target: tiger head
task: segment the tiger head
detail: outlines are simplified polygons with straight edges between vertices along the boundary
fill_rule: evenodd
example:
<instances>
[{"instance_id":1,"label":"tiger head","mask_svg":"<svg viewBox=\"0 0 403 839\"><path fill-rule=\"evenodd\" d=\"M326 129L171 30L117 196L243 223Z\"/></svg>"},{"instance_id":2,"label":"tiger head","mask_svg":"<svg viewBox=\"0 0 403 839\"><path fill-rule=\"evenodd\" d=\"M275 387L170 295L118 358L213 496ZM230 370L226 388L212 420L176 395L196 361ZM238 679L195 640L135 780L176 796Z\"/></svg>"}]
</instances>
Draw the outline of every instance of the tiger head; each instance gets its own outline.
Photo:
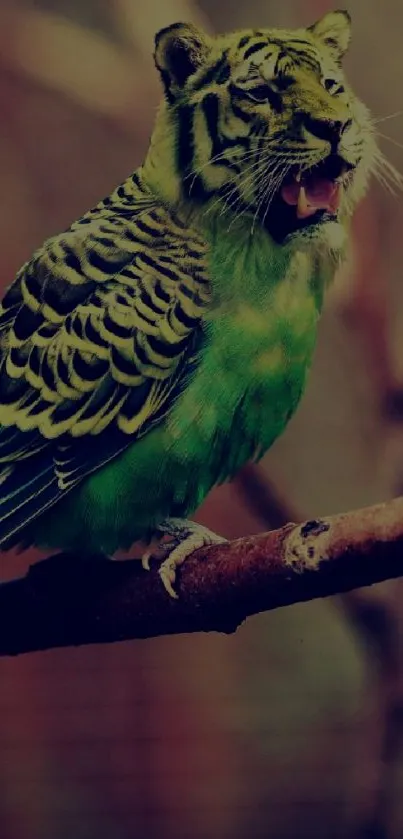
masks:
<instances>
[{"instance_id":1,"label":"tiger head","mask_svg":"<svg viewBox=\"0 0 403 839\"><path fill-rule=\"evenodd\" d=\"M346 11L335 11L306 29L290 30L267 29L242 31L212 38L191 25L178 23L161 30L156 37L155 61L164 85L165 99L151 146L151 156L158 150L161 165L154 167L157 186L169 200L190 202L194 207L214 202L230 213L240 214L263 226L278 244L295 237L326 239L349 218L357 202L365 192L375 150L369 112L354 94L343 73L341 62L350 40L350 17Z\"/></svg>"}]
</instances>

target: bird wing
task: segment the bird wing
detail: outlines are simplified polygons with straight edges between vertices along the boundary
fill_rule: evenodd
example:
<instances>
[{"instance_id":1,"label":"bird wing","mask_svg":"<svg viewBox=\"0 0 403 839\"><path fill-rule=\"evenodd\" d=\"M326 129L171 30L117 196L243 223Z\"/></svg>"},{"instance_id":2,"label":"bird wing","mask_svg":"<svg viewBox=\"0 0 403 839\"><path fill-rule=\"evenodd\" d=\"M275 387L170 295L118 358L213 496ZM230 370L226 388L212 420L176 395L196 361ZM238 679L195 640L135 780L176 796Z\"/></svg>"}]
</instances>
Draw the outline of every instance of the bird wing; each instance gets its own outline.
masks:
<instances>
[{"instance_id":1,"label":"bird wing","mask_svg":"<svg viewBox=\"0 0 403 839\"><path fill-rule=\"evenodd\" d=\"M2 301L0 319L0 546L10 536L58 500L60 496L116 455L163 418L174 403L196 362L203 335L202 318L210 302L210 287L203 273L203 244L186 243L185 228L165 229L157 210L151 212L147 203L146 220L137 207L132 219L93 219L48 241L21 270Z\"/></svg>"}]
</instances>

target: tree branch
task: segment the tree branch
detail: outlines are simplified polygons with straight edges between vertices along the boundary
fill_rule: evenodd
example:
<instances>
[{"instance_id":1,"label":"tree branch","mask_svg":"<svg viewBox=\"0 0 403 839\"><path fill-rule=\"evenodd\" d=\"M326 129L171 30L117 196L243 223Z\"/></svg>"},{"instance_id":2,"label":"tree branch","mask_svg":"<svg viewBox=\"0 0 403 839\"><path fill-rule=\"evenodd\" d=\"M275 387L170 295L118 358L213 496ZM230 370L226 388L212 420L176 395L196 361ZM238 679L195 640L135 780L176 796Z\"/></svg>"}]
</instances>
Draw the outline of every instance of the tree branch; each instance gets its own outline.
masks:
<instances>
[{"instance_id":1,"label":"tree branch","mask_svg":"<svg viewBox=\"0 0 403 839\"><path fill-rule=\"evenodd\" d=\"M158 563L154 563L150 572L143 571L139 560L87 560L59 555L32 565L25 577L0 585L0 656L59 647L124 640L198 631L233 632L247 616L271 609L338 593L403 575L403 497L389 503L298 525L289 524L279 530L195 551L178 572L177 587L179 599L174 601L167 594L157 574Z\"/></svg>"}]
</instances>

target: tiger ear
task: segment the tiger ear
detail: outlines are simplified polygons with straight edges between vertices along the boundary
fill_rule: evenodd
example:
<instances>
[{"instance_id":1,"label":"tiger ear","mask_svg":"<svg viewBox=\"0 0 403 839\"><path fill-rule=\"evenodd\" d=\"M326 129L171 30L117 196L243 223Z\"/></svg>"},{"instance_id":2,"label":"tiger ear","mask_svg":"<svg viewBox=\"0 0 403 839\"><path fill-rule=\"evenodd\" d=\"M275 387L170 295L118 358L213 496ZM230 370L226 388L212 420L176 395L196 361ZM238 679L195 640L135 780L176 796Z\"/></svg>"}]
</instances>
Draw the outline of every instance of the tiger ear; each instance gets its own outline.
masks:
<instances>
[{"instance_id":1,"label":"tiger ear","mask_svg":"<svg viewBox=\"0 0 403 839\"><path fill-rule=\"evenodd\" d=\"M331 51L336 59L340 60L348 49L351 36L351 18L349 13L345 10L338 10L326 14L308 29L313 35L324 43Z\"/></svg>"},{"instance_id":2,"label":"tiger ear","mask_svg":"<svg viewBox=\"0 0 403 839\"><path fill-rule=\"evenodd\" d=\"M187 79L203 65L209 53L209 40L208 36L191 24L181 23L175 23L161 30L156 34L154 59L163 81L168 98L172 101L175 97L175 92L181 89L186 83Z\"/></svg>"}]
</instances>

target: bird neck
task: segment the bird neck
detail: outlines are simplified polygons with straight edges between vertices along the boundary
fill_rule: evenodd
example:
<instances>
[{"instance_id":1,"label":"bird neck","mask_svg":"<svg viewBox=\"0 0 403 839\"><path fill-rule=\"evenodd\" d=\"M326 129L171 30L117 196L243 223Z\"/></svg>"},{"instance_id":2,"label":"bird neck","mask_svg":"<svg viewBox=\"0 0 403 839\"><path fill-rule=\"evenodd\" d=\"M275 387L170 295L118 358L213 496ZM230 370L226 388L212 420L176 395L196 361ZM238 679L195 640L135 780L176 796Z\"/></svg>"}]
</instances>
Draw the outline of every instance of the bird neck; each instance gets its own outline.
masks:
<instances>
[{"instance_id":1,"label":"bird neck","mask_svg":"<svg viewBox=\"0 0 403 839\"><path fill-rule=\"evenodd\" d=\"M281 244L276 243L260 225L252 226L250 217L240 216L234 220L224 215L212 214L208 223L204 223L204 234L209 246L209 265L216 304L229 311L241 302L258 309L270 307L278 289L286 284L290 289L305 288L307 293L313 296L318 313L322 309L324 293L334 276L339 261L327 252L322 252L313 247L294 240Z\"/></svg>"},{"instance_id":2,"label":"bird neck","mask_svg":"<svg viewBox=\"0 0 403 839\"><path fill-rule=\"evenodd\" d=\"M238 213L229 211L224 201L214 196L207 202L202 204L187 200L183 194L181 177L178 172L177 157L177 133L172 113L164 101L160 106L146 157L138 172L141 183L146 191L150 192L189 227L202 236L208 242L210 270L217 300L231 299L235 294L244 299L248 298L258 300L270 289L298 270L308 277L320 309L324 290L333 278L344 249L342 244L332 252L327 248L323 248L313 239L294 239L278 244L250 213Z\"/></svg>"},{"instance_id":3,"label":"bird neck","mask_svg":"<svg viewBox=\"0 0 403 839\"><path fill-rule=\"evenodd\" d=\"M153 193L169 206L176 209L182 203L181 188L181 179L177 172L176 153L176 131L172 115L164 102L160 106L152 135L150 141L150 145L140 172L141 179L146 188Z\"/></svg>"}]
</instances>

